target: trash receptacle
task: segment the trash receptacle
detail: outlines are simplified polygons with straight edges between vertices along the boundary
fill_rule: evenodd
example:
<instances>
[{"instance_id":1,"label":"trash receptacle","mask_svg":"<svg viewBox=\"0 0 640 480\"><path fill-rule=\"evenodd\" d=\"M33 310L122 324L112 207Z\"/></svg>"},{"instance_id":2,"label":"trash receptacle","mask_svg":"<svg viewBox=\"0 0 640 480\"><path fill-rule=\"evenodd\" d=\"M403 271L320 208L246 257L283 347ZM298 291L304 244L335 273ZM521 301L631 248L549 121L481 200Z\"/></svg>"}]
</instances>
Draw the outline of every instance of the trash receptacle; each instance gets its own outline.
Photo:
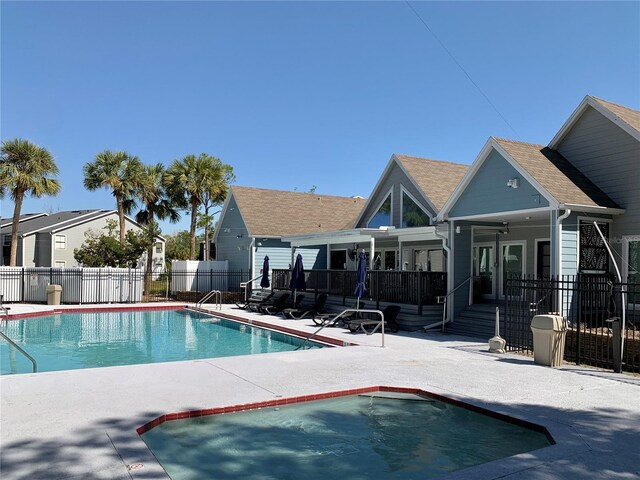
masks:
<instances>
[{"instance_id":1,"label":"trash receptacle","mask_svg":"<svg viewBox=\"0 0 640 480\"><path fill-rule=\"evenodd\" d=\"M52 284L47 286L47 301L48 305L60 305L62 287L59 285Z\"/></svg>"},{"instance_id":2,"label":"trash receptacle","mask_svg":"<svg viewBox=\"0 0 640 480\"><path fill-rule=\"evenodd\" d=\"M567 328L566 323L562 316L549 314L547 315L536 315L533 319L531 325L531 329L533 336L534 362L538 364L554 367L562 365L564 353L565 340Z\"/></svg>"}]
</instances>

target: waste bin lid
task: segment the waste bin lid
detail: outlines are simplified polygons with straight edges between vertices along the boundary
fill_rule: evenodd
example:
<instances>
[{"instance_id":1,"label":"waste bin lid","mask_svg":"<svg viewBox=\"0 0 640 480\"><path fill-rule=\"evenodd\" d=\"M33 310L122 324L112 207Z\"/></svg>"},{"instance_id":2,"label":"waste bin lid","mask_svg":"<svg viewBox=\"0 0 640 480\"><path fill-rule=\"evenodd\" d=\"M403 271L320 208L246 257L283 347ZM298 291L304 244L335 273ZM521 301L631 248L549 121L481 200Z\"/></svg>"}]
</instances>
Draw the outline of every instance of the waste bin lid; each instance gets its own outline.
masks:
<instances>
[{"instance_id":1,"label":"waste bin lid","mask_svg":"<svg viewBox=\"0 0 640 480\"><path fill-rule=\"evenodd\" d=\"M538 315L534 316L531 324L531 328L542 330L546 330L561 331L566 329L563 317L559 315Z\"/></svg>"},{"instance_id":2,"label":"waste bin lid","mask_svg":"<svg viewBox=\"0 0 640 480\"><path fill-rule=\"evenodd\" d=\"M48 293L57 291L61 291L62 289L61 285L51 284L49 285L48 285L46 290L47 292Z\"/></svg>"}]
</instances>

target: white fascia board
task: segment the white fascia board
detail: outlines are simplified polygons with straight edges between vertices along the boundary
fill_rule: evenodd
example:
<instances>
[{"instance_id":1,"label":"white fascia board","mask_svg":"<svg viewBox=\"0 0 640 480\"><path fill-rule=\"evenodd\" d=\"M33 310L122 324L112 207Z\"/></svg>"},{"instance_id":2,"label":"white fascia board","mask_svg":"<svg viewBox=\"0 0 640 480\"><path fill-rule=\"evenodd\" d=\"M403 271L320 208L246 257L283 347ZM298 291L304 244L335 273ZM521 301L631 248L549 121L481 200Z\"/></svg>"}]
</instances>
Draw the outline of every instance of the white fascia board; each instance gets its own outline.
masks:
<instances>
[{"instance_id":1,"label":"white fascia board","mask_svg":"<svg viewBox=\"0 0 640 480\"><path fill-rule=\"evenodd\" d=\"M49 214L45 212L42 213L34 214L28 217L23 218L19 220L18 224L25 222L38 218L45 216L48 216ZM8 226L12 226L13 221L12 218L7 218L9 221L5 223L0 224L0 228L3 228Z\"/></svg>"},{"instance_id":2,"label":"white fascia board","mask_svg":"<svg viewBox=\"0 0 640 480\"><path fill-rule=\"evenodd\" d=\"M487 213L464 216L454 217L450 217L449 220L474 220L487 219L487 221L494 221L490 218L517 215L525 215L533 213L548 211L557 209L550 207L541 207L529 209L516 210L510 211L504 211Z\"/></svg>"},{"instance_id":3,"label":"white fascia board","mask_svg":"<svg viewBox=\"0 0 640 480\"><path fill-rule=\"evenodd\" d=\"M72 219L66 222L61 222L60 227L51 230L51 234L55 234L82 224L88 221L96 220L112 214L117 214L117 210L112 210L98 213L94 212L94 216L90 216L88 215L81 218ZM125 215L125 219L127 218Z\"/></svg>"},{"instance_id":4,"label":"white fascia board","mask_svg":"<svg viewBox=\"0 0 640 480\"><path fill-rule=\"evenodd\" d=\"M367 209L370 205L374 198L376 193L381 187L385 178L386 178L394 163L399 164L393 154L390 159L378 180L376 184L355 221L353 225L354 229L362 220L363 216Z\"/></svg>"},{"instance_id":5,"label":"white fascia board","mask_svg":"<svg viewBox=\"0 0 640 480\"><path fill-rule=\"evenodd\" d=\"M448 220L448 212L460 197L490 153L492 146L492 136L485 143L485 144L461 180L445 203L443 207L437 215L436 218L436 222L442 222Z\"/></svg>"},{"instance_id":6,"label":"white fascia board","mask_svg":"<svg viewBox=\"0 0 640 480\"><path fill-rule=\"evenodd\" d=\"M577 212L583 211L586 212L606 214L617 215L624 214L627 210L619 208L614 208L599 206L588 206L576 204L569 204L565 203L558 206L559 209L570 209Z\"/></svg>"},{"instance_id":7,"label":"white fascia board","mask_svg":"<svg viewBox=\"0 0 640 480\"><path fill-rule=\"evenodd\" d=\"M549 143L548 147L555 150L562 141L565 136L578 120L589 106L593 108L637 140L640 141L640 132L616 115L591 96L587 95L578 106Z\"/></svg>"},{"instance_id":8,"label":"white fascia board","mask_svg":"<svg viewBox=\"0 0 640 480\"><path fill-rule=\"evenodd\" d=\"M398 242L432 241L441 241L443 237L436 235L436 226L431 226L427 227L409 228L396 231Z\"/></svg>"}]
</instances>

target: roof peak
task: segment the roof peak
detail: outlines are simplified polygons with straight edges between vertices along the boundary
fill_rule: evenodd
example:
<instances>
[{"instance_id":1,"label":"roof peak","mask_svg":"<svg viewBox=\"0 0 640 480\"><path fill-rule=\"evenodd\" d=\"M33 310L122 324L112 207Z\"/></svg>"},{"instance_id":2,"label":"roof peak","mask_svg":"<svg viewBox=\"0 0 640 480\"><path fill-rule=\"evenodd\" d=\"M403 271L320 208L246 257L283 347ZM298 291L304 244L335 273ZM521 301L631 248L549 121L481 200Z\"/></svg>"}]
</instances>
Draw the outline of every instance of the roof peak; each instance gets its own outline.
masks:
<instances>
[{"instance_id":1,"label":"roof peak","mask_svg":"<svg viewBox=\"0 0 640 480\"><path fill-rule=\"evenodd\" d=\"M393 153L392 155L396 157L401 159L404 158L408 158L427 161L431 162L444 163L442 164L455 165L468 166L468 164L463 164L455 162L448 161L423 157L420 157L412 155Z\"/></svg>"}]
</instances>

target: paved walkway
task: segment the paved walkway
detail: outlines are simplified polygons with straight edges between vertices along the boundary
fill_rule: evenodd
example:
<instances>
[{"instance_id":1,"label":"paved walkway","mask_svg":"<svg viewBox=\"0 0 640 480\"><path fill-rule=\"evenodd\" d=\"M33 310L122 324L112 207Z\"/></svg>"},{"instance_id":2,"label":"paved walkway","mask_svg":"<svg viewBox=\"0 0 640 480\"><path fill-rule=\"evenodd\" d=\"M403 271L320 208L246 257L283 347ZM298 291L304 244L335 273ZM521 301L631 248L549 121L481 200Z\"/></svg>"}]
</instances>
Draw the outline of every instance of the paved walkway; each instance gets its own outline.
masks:
<instances>
[{"instance_id":1,"label":"paved walkway","mask_svg":"<svg viewBox=\"0 0 640 480\"><path fill-rule=\"evenodd\" d=\"M553 369L535 365L531 359L522 356L488 354L485 343L437 333L405 333L385 335L385 348L380 347L381 335L354 335L340 328L327 330L327 334L342 341L359 342L358 346L169 363L5 376L0 377L1 406L0 415L0 476L3 480L74 479L158 479L167 478L134 429L163 414L380 385L418 388L544 425L558 442L554 446L448 475L446 479L640 479L640 378L573 366ZM315 326L308 320L296 321L248 313L243 316L311 333ZM16 306L11 311L17 313L38 307ZM235 316L244 314L233 307L222 310ZM141 469L128 471L126 465L143 464Z\"/></svg>"}]
</instances>

